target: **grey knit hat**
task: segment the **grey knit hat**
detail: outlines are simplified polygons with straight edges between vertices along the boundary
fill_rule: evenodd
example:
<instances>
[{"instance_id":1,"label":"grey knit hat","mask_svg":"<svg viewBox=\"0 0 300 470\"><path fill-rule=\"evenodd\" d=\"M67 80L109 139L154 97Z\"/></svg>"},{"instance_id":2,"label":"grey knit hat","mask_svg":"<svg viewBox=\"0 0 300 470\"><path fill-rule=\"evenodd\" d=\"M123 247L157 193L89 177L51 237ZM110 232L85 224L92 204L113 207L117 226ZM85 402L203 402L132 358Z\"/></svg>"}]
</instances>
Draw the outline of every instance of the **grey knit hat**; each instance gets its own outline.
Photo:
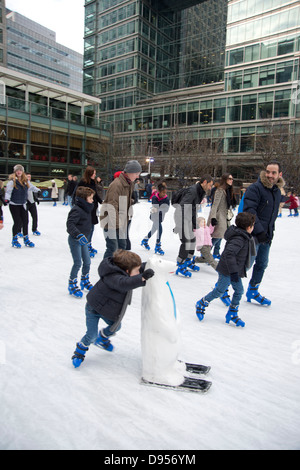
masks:
<instances>
[{"instance_id":1,"label":"grey knit hat","mask_svg":"<svg viewBox=\"0 0 300 470\"><path fill-rule=\"evenodd\" d=\"M19 164L17 164L18 165L15 165L13 170L15 171L13 172L19 171L25 172L23 171L25 171L23 166Z\"/></svg>"},{"instance_id":2,"label":"grey knit hat","mask_svg":"<svg viewBox=\"0 0 300 470\"><path fill-rule=\"evenodd\" d=\"M140 164L137 160L131 160L126 163L124 170L125 173L140 173L142 170L142 168Z\"/></svg>"}]
</instances>

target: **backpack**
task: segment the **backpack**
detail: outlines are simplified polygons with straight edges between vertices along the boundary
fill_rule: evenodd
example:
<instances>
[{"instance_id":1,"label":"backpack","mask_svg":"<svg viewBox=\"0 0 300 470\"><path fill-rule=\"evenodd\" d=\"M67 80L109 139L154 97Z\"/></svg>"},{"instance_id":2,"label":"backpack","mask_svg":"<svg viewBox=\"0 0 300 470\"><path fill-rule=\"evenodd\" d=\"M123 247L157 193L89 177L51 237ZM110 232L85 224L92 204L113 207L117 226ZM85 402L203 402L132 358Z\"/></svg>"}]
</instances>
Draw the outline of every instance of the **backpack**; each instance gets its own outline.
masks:
<instances>
[{"instance_id":1,"label":"backpack","mask_svg":"<svg viewBox=\"0 0 300 470\"><path fill-rule=\"evenodd\" d=\"M182 188L177 191L175 191L172 195L171 200L171 204L174 205L180 203L180 201L187 190L187 188Z\"/></svg>"}]
</instances>

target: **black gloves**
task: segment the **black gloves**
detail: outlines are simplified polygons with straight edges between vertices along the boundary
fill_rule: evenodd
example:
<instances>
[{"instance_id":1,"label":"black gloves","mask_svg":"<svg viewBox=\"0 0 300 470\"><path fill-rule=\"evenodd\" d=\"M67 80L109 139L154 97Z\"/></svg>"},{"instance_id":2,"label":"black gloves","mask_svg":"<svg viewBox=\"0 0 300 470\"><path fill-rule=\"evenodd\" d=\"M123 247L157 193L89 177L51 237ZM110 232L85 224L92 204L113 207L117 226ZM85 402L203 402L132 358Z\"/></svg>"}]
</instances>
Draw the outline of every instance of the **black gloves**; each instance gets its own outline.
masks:
<instances>
[{"instance_id":1,"label":"black gloves","mask_svg":"<svg viewBox=\"0 0 300 470\"><path fill-rule=\"evenodd\" d=\"M239 281L239 277L238 272L234 272L236 273L232 273L231 272L230 277L231 282L237 283Z\"/></svg>"},{"instance_id":2,"label":"black gloves","mask_svg":"<svg viewBox=\"0 0 300 470\"><path fill-rule=\"evenodd\" d=\"M147 280L146 281L154 276L155 273L154 272L152 269L146 269L142 274L143 279Z\"/></svg>"},{"instance_id":3,"label":"black gloves","mask_svg":"<svg viewBox=\"0 0 300 470\"><path fill-rule=\"evenodd\" d=\"M211 220L211 224L212 226L216 226L218 223L217 219L216 218L212 218Z\"/></svg>"}]
</instances>

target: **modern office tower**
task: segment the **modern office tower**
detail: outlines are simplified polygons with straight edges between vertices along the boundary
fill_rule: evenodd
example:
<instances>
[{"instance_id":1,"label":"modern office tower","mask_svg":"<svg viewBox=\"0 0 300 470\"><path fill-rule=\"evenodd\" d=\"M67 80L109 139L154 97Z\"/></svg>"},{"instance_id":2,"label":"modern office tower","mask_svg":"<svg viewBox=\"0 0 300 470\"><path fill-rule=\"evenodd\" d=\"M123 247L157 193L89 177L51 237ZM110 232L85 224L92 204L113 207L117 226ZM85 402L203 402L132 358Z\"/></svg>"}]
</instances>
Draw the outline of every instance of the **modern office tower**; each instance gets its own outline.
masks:
<instances>
[{"instance_id":1,"label":"modern office tower","mask_svg":"<svg viewBox=\"0 0 300 470\"><path fill-rule=\"evenodd\" d=\"M249 167L261 159L260 141L277 126L285 129L285 139L297 132L298 120L298 100L293 99L295 87L299 79L300 23L300 1L292 0L201 0L197 1L157 0L86 0L85 19L84 91L102 98L102 116L110 121L115 134L115 140L123 144L124 153L144 159L152 155L155 160L153 168L163 176L160 169L162 161L170 159L170 147L184 147L186 142L195 144L193 149L211 147L216 144L223 170L227 167L236 175L241 175L240 166Z\"/></svg>"},{"instance_id":2,"label":"modern office tower","mask_svg":"<svg viewBox=\"0 0 300 470\"><path fill-rule=\"evenodd\" d=\"M6 56L7 58L6 49L6 17L5 13L6 11L5 4L5 0L0 0L0 65L5 66L6 64Z\"/></svg>"},{"instance_id":3,"label":"modern office tower","mask_svg":"<svg viewBox=\"0 0 300 470\"><path fill-rule=\"evenodd\" d=\"M16 12L11 11L7 9L6 13L7 42L7 67L59 85L82 92L82 68L83 58L81 54L66 47L56 42L56 33Z\"/></svg>"}]
</instances>

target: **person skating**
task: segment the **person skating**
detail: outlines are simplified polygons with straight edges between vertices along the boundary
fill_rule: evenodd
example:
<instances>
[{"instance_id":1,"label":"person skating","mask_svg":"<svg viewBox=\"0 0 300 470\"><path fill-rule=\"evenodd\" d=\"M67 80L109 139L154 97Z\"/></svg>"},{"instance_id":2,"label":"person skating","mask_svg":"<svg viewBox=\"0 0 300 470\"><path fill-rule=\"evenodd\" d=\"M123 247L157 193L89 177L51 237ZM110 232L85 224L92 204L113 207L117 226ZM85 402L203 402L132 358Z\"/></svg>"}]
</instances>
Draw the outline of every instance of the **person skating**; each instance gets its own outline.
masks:
<instances>
[{"instance_id":1,"label":"person skating","mask_svg":"<svg viewBox=\"0 0 300 470\"><path fill-rule=\"evenodd\" d=\"M251 258L255 253L255 243L251 234L253 230L255 221L255 215L245 212L238 214L235 221L235 225L230 226L225 233L224 236L226 243L225 247L221 255L220 260L216 269L219 275L217 284L214 289L202 298L196 304L196 314L199 320L203 321L206 309L211 301L217 298L221 298L227 290L231 283L234 291L226 316L226 323L232 322L238 327L244 327L245 323L238 317L238 311L241 298L244 291L243 289L242 278L246 277L246 271L250 266Z\"/></svg>"},{"instance_id":2,"label":"person skating","mask_svg":"<svg viewBox=\"0 0 300 470\"><path fill-rule=\"evenodd\" d=\"M88 246L89 241L88 239L92 226L92 221L91 214L94 204L93 202L94 192L91 188L83 187L79 187L76 191L76 195L74 200L74 204L68 214L67 221L68 242L73 260L73 265L71 269L68 288L69 294L77 298L82 298L84 289L90 290L93 287L89 280L90 265L91 261ZM80 290L77 284L77 277L82 264L82 273L81 275Z\"/></svg>"},{"instance_id":3,"label":"person skating","mask_svg":"<svg viewBox=\"0 0 300 470\"><path fill-rule=\"evenodd\" d=\"M90 291L87 296L87 301L85 309L87 331L81 340L76 344L76 348L72 357L72 361L75 368L79 367L83 361L91 343L95 345L108 351L114 350L109 338L121 329L121 323L132 297L132 290L145 285L147 280L154 276L154 271L151 269L146 269L140 258L137 254L127 250L119 249L114 252L112 257L104 258L100 264L98 270L100 279ZM107 326L98 332L98 324L101 318Z\"/></svg>"},{"instance_id":4,"label":"person skating","mask_svg":"<svg viewBox=\"0 0 300 470\"><path fill-rule=\"evenodd\" d=\"M279 210L280 203L284 200L281 190L285 183L282 177L282 172L280 163L276 161L271 161L261 173L257 181L249 186L246 191L244 197L243 210L256 215L256 219L253 233L256 243L256 248L257 254L252 260L253 267L252 274L246 294L247 301L251 303L253 299L261 305L270 306L272 301L260 294L259 289L261 283L266 269L268 265L270 249L274 235L275 223Z\"/></svg>"}]
</instances>

